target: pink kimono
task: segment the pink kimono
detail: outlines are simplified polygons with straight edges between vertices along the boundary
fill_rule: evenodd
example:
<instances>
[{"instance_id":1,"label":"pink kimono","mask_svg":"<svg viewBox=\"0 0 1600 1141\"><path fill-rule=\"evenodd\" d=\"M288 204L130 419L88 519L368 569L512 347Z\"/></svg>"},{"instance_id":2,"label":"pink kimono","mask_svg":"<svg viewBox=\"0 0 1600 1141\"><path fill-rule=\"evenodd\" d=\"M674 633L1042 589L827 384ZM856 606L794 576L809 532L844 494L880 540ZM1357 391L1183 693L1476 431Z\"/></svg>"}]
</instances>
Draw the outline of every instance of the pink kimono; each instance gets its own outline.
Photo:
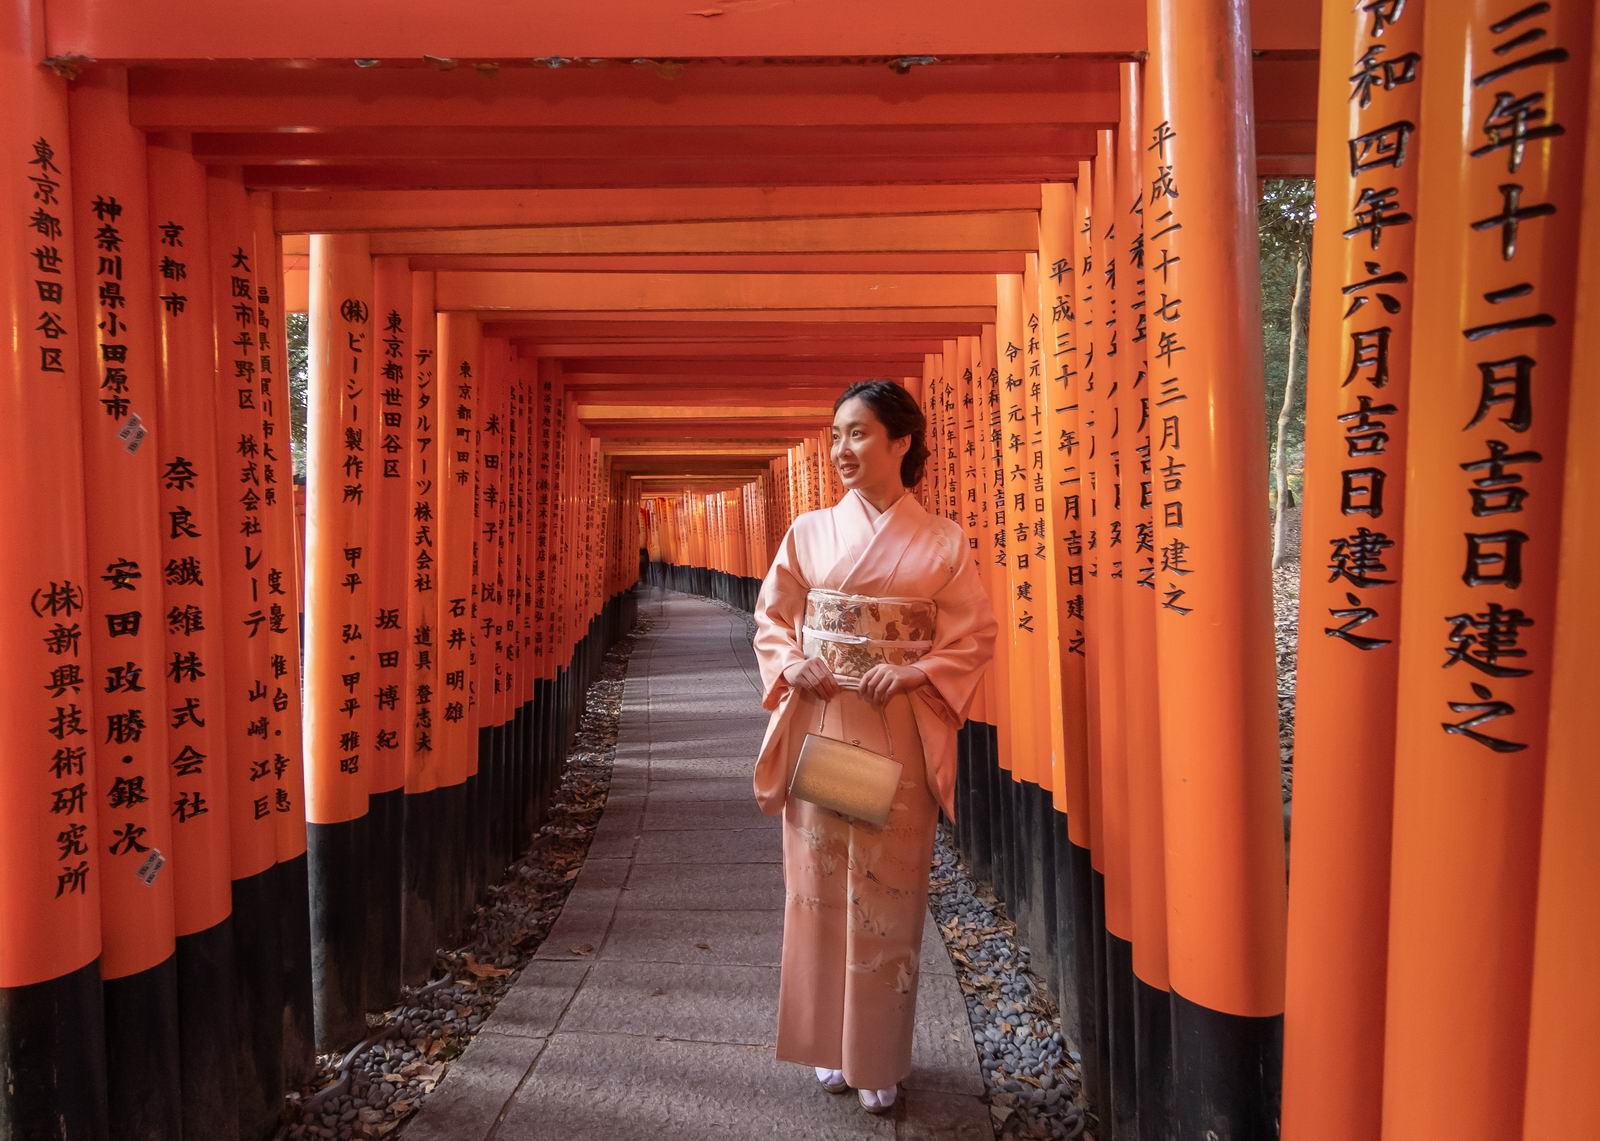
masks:
<instances>
[{"instance_id":1,"label":"pink kimono","mask_svg":"<svg viewBox=\"0 0 1600 1141\"><path fill-rule=\"evenodd\" d=\"M779 1004L778 1058L843 1071L850 1086L869 1089L889 1088L909 1073L922 934L935 825L940 805L952 819L957 732L992 653L997 624L959 525L928 513L909 493L881 514L852 490L833 508L799 515L782 542L757 598L755 647L764 685L763 706L774 712L754 769L754 793L765 814L784 814L785 924ZM878 830L785 795L804 734L819 731L892 756L904 769L887 825ZM881 714L848 689L826 706L791 689L781 674L809 652L846 678L858 677L878 661L913 664L931 683L891 702Z\"/></svg>"}]
</instances>

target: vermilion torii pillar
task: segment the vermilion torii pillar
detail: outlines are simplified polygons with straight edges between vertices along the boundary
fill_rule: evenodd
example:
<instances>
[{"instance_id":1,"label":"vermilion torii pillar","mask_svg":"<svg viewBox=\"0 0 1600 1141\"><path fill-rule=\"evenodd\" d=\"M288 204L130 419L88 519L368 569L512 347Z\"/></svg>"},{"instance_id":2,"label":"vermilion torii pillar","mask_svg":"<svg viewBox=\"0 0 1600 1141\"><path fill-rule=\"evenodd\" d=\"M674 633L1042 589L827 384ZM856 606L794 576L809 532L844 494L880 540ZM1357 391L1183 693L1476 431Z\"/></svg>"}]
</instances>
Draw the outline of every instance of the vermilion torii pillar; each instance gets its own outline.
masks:
<instances>
[{"instance_id":1,"label":"vermilion torii pillar","mask_svg":"<svg viewBox=\"0 0 1600 1141\"><path fill-rule=\"evenodd\" d=\"M234 951L229 870L227 688L219 498L229 473L219 453L209 229L204 172L182 140L153 139L148 152L153 279L156 296L156 366L161 430L158 435L163 587L168 655L198 650L211 669L167 686L170 708L193 712L169 723L170 785L182 1100L182 1128L187 1133L209 1130L225 1141L238 1136L234 1108L238 1087L231 1054L237 1037L233 1005L216 999L234 992Z\"/></svg>"},{"instance_id":2,"label":"vermilion torii pillar","mask_svg":"<svg viewBox=\"0 0 1600 1141\"><path fill-rule=\"evenodd\" d=\"M1143 143L1157 160L1144 202L1148 378L1154 480L1158 672L1176 1119L1179 1136L1268 1136L1276 1127L1283 985L1285 888L1266 517L1259 494L1266 485L1255 204L1250 32L1244 0L1151 0Z\"/></svg>"},{"instance_id":3,"label":"vermilion torii pillar","mask_svg":"<svg viewBox=\"0 0 1600 1141\"><path fill-rule=\"evenodd\" d=\"M1045 432L1047 463L1046 536L1050 546L1052 704L1059 708L1061 742L1052 779L1054 809L1063 816L1057 823L1057 982L1064 1029L1082 1044L1086 1019L1093 1012L1080 1001L1079 982L1092 963L1081 958L1092 922L1091 912L1085 674L1084 607L1082 438L1079 429L1078 353L1075 338L1075 288L1073 229L1076 213L1076 188L1065 183L1041 186L1040 239L1040 311L1044 318Z\"/></svg>"},{"instance_id":4,"label":"vermilion torii pillar","mask_svg":"<svg viewBox=\"0 0 1600 1141\"><path fill-rule=\"evenodd\" d=\"M1592 425L1600 421L1600 387L1591 381L1573 384L1570 404L1557 602L1560 620L1554 644L1535 934L1523 1137L1580 1137L1593 1121L1588 1098L1575 1094L1600 1067L1600 992L1593 975L1600 951L1600 833L1594 826L1593 807L1600 802L1600 767L1592 762L1597 730L1590 654L1600 635L1600 601L1593 589L1593 568L1600 559L1600 454L1591 444ZM1600 316L1600 213L1591 202L1585 209L1577 252L1578 292L1573 326L1574 356ZM1600 85L1590 82L1584 177L1588 186L1600 185ZM1598 22L1590 41L1600 34Z\"/></svg>"},{"instance_id":5,"label":"vermilion torii pillar","mask_svg":"<svg viewBox=\"0 0 1600 1141\"><path fill-rule=\"evenodd\" d=\"M474 516L478 416L477 409L482 373L482 330L473 313L441 313L438 322L441 475L438 496L439 561L437 638L436 748L442 749L441 786L447 789L443 853L453 853L444 918L447 931L453 931L471 904L477 876L470 875L468 802L476 787L476 741L469 706L476 522Z\"/></svg>"},{"instance_id":6,"label":"vermilion torii pillar","mask_svg":"<svg viewBox=\"0 0 1600 1141\"><path fill-rule=\"evenodd\" d=\"M372 581L387 570L373 555L371 509L381 456L375 436L375 359L380 350L373 314L373 271L366 238L361 235L314 235L311 244L308 380L306 594L307 621L305 730L316 1030L318 1047L325 1052L360 1037L365 1024L370 854L369 794L379 761L372 734L374 703Z\"/></svg>"},{"instance_id":7,"label":"vermilion torii pillar","mask_svg":"<svg viewBox=\"0 0 1600 1141\"><path fill-rule=\"evenodd\" d=\"M234 923L236 1036L233 1046L238 1083L236 1110L241 1136L254 1137L277 1118L285 1073L283 1017L285 990L284 955L298 952L285 926L283 885L276 871L279 814L293 810L292 794L276 761L274 691L269 613L270 517L267 511L265 443L261 398L253 223L238 170L211 168L207 173L210 279L215 330L219 462L223 463L223 489L219 491L223 639L228 697L228 802Z\"/></svg>"},{"instance_id":8,"label":"vermilion torii pillar","mask_svg":"<svg viewBox=\"0 0 1600 1141\"><path fill-rule=\"evenodd\" d=\"M404 843L402 877L402 982L415 985L431 974L444 917L446 861L442 856L445 786L438 695L440 545L438 539L442 406L437 370L437 316L434 306L434 276L430 271L413 272L409 305L411 399L407 408L411 446L404 468L407 472L406 537L404 567L407 584L403 750L405 770Z\"/></svg>"},{"instance_id":9,"label":"vermilion torii pillar","mask_svg":"<svg viewBox=\"0 0 1600 1141\"><path fill-rule=\"evenodd\" d=\"M271 195L254 191L246 195L254 231L258 385L262 426L262 502L266 554L264 603L269 644L272 763L274 790L275 877L284 914L281 934L283 973L282 1018L285 1081L291 1085L306 1080L314 1065L313 979L310 957L310 891L308 874L300 631L296 613L303 595L294 503L288 353L283 299L284 287L282 241L274 231Z\"/></svg>"},{"instance_id":10,"label":"vermilion torii pillar","mask_svg":"<svg viewBox=\"0 0 1600 1141\"><path fill-rule=\"evenodd\" d=\"M105 981L108 1056L127 1060L107 1069L112 1120L119 1135L155 1139L178 1131L180 1096L172 875L161 873L172 852L167 731L171 715L166 680L184 682L213 668L194 646L168 652L165 644L157 447L158 409L153 338L155 322L144 136L127 122L126 74L119 69L96 69L75 83L69 99L73 164L73 223L85 240L78 245L81 404L90 577L86 588L87 640L94 667L82 680L95 694L94 717L78 743L89 747L97 777L89 786L100 810L98 831L64 832L60 849L84 857L92 846L101 854L102 976Z\"/></svg>"},{"instance_id":11,"label":"vermilion torii pillar","mask_svg":"<svg viewBox=\"0 0 1600 1141\"><path fill-rule=\"evenodd\" d=\"M1128 794L1128 867L1133 948L1132 973L1137 1123L1140 1136L1165 1136L1170 1127L1171 1038L1159 718L1160 699L1156 660L1156 598L1148 359L1148 305L1145 286L1144 205L1147 182L1144 169L1143 68L1135 62L1121 65L1121 118L1117 135L1114 203L1119 280L1115 301L1118 316L1120 375L1118 403L1122 428L1121 467L1124 578L1123 638L1126 775Z\"/></svg>"},{"instance_id":12,"label":"vermilion torii pillar","mask_svg":"<svg viewBox=\"0 0 1600 1141\"><path fill-rule=\"evenodd\" d=\"M1352 167L1393 168L1420 157L1409 431L1406 444L1407 502L1395 749L1394 812L1382 1128L1386 1137L1441 1135L1468 1141L1517 1135L1521 1131L1552 661L1568 388L1593 379L1574 370L1575 294L1593 3L1558 1L1491 11L1487 5L1429 8L1423 30L1419 124L1450 127L1416 141L1398 124L1349 145ZM1369 474L1346 479L1342 503L1354 522L1383 527L1390 484ZM1376 345L1359 360L1358 377L1374 375L1384 361Z\"/></svg>"},{"instance_id":13,"label":"vermilion torii pillar","mask_svg":"<svg viewBox=\"0 0 1600 1141\"><path fill-rule=\"evenodd\" d=\"M1289 909L1283 1113L1286 1133L1310 1141L1380 1136L1384 1024L1402 553L1406 527L1405 473L1418 196L1418 151L1435 126L1420 119L1420 53L1425 2L1411 2L1391 13L1333 4L1324 6L1317 206L1307 381L1295 750L1292 886ZM1352 167L1351 146L1399 121L1411 124L1407 161ZM1381 517L1347 503L1345 487L1377 479L1384 489ZM1364 363L1380 351L1386 366L1380 371Z\"/></svg>"},{"instance_id":14,"label":"vermilion torii pillar","mask_svg":"<svg viewBox=\"0 0 1600 1141\"><path fill-rule=\"evenodd\" d=\"M372 504L370 523L371 564L375 569L370 588L372 655L371 677L373 782L369 802L371 858L366 922L376 936L369 944L369 1009L386 1006L399 996L401 981L401 914L404 823L406 680L408 649L407 600L411 585L408 561L412 524L410 517L411 496L413 335L411 270L403 257L373 258L374 423L369 451Z\"/></svg>"},{"instance_id":15,"label":"vermilion torii pillar","mask_svg":"<svg viewBox=\"0 0 1600 1141\"><path fill-rule=\"evenodd\" d=\"M8 533L29 538L0 563L0 639L5 643L7 700L0 704L0 744L10 762L0 767L0 800L5 812L0 848L7 874L0 882L0 1056L9 1076L0 1093L5 1119L16 1132L104 1139L108 1134L102 995L99 975L101 851L77 854L58 837L76 827L98 838L96 778L88 736L95 722L88 624L79 374L82 330L77 311L78 272L74 246L84 240L73 223L65 82L37 65L44 54L43 3L20 2L0 7L0 87L7 109L0 122L6 184L0 194L0 302L10 333L0 345L0 459L6 484L0 515Z\"/></svg>"}]
</instances>

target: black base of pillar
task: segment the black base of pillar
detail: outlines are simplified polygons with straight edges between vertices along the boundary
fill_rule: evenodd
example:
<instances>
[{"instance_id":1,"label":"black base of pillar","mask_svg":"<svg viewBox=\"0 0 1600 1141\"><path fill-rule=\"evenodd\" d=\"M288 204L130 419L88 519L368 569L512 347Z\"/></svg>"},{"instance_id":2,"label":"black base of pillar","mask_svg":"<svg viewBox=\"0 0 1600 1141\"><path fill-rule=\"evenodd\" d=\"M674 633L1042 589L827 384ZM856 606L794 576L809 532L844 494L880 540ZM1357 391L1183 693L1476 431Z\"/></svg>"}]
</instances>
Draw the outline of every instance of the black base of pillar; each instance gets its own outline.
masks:
<instances>
[{"instance_id":1,"label":"black base of pillar","mask_svg":"<svg viewBox=\"0 0 1600 1141\"><path fill-rule=\"evenodd\" d=\"M233 925L231 917L204 930L176 939L176 956L182 1109L181 1137L238 1141L238 1124L233 1113L237 1097L237 1076L231 1061L236 1038L233 1004L218 999L234 993L234 953Z\"/></svg>"},{"instance_id":2,"label":"black base of pillar","mask_svg":"<svg viewBox=\"0 0 1600 1141\"><path fill-rule=\"evenodd\" d=\"M1089 914L1086 918L1080 965L1085 985L1080 992L1080 1013L1084 1024L1085 1040L1083 1051L1084 1085L1091 1108L1101 1121L1103 1131L1111 1115L1108 1063L1109 1047L1105 1006L1107 981L1104 934L1104 875L1091 866L1088 881Z\"/></svg>"},{"instance_id":3,"label":"black base of pillar","mask_svg":"<svg viewBox=\"0 0 1600 1141\"><path fill-rule=\"evenodd\" d=\"M345 1048L365 1036L367 1001L369 874L372 845L370 819L364 815L349 821L307 825L309 882L311 886L311 955L314 986L315 1041L318 1052L327 1053Z\"/></svg>"},{"instance_id":4,"label":"black base of pillar","mask_svg":"<svg viewBox=\"0 0 1600 1141\"><path fill-rule=\"evenodd\" d=\"M1086 1054L1080 1002L1082 972L1081 968L1079 925L1087 911L1083 901L1088 889L1089 852L1073 844L1069 838L1067 817L1059 814L1053 822L1051 844L1055 851L1056 877L1055 938L1056 958L1054 979L1063 1031L1082 1054Z\"/></svg>"},{"instance_id":5,"label":"black base of pillar","mask_svg":"<svg viewBox=\"0 0 1600 1141\"><path fill-rule=\"evenodd\" d=\"M395 789L369 796L368 813L369 862L364 872L368 887L365 922L368 931L365 997L365 1009L371 1011L385 1009L398 1000L402 983L401 954L402 847L405 839L405 798L403 789Z\"/></svg>"},{"instance_id":6,"label":"black base of pillar","mask_svg":"<svg viewBox=\"0 0 1600 1141\"><path fill-rule=\"evenodd\" d=\"M1032 917L1033 923L1028 932L1032 969L1036 975L1047 979L1055 976L1059 949L1056 944L1056 878L1054 834L1058 815L1049 790L1036 785L1028 786L1032 816L1030 823L1030 894L1033 901ZM1042 763L1049 764L1047 755Z\"/></svg>"},{"instance_id":7,"label":"black base of pillar","mask_svg":"<svg viewBox=\"0 0 1600 1141\"><path fill-rule=\"evenodd\" d=\"M24 986L0 988L0 1066L7 1078L0 1086L0 1136L19 1138L65 1138L71 1141L107 1141L109 1127L103 999L97 960L59 978Z\"/></svg>"},{"instance_id":8,"label":"black base of pillar","mask_svg":"<svg viewBox=\"0 0 1600 1141\"><path fill-rule=\"evenodd\" d=\"M1166 990L1151 986L1136 977L1134 981L1135 1054L1135 1074L1138 1092L1138 1141L1177 1141L1172 1116L1171 994Z\"/></svg>"},{"instance_id":9,"label":"black base of pillar","mask_svg":"<svg viewBox=\"0 0 1600 1141\"><path fill-rule=\"evenodd\" d=\"M161 963L138 973L104 981L108 1107L120 1141L168 1141L179 1134L181 1117L177 973L175 958L169 957Z\"/></svg>"},{"instance_id":10,"label":"black base of pillar","mask_svg":"<svg viewBox=\"0 0 1600 1141\"><path fill-rule=\"evenodd\" d=\"M470 907L465 854L467 850L469 780L438 789L440 812L436 868L441 881L439 890L442 907L438 917L439 926L437 934L441 945L451 944L463 929Z\"/></svg>"},{"instance_id":11,"label":"black base of pillar","mask_svg":"<svg viewBox=\"0 0 1600 1141\"><path fill-rule=\"evenodd\" d=\"M1184 1141L1276 1141L1279 1135L1282 1051L1282 1016L1252 1017L1225 1014L1199 1005L1172 992L1173 1102L1176 1113L1177 1137Z\"/></svg>"},{"instance_id":12,"label":"black base of pillar","mask_svg":"<svg viewBox=\"0 0 1600 1141\"><path fill-rule=\"evenodd\" d=\"M232 882L234 953L234 986L235 1036L232 1046L237 1085L234 1109L241 1141L264 1141L277 1131L286 1084L283 1052L284 1020L283 922L284 910L280 881L272 867Z\"/></svg>"},{"instance_id":13,"label":"black base of pillar","mask_svg":"<svg viewBox=\"0 0 1600 1141\"><path fill-rule=\"evenodd\" d=\"M282 919L279 932L283 985L283 1031L282 1054L286 1088L297 1088L311 1076L315 1068L313 985L310 951L309 873L307 855L302 852L299 856L278 862L268 873L276 880L274 890L282 908Z\"/></svg>"},{"instance_id":14,"label":"black base of pillar","mask_svg":"<svg viewBox=\"0 0 1600 1141\"><path fill-rule=\"evenodd\" d=\"M1107 1084L1110 1094L1109 1113L1103 1116L1101 1134L1110 1141L1127 1141L1138 1138L1137 1117L1139 1094L1137 1076L1132 958L1133 944L1106 931L1104 939L1107 978L1105 1012L1105 1055L1107 1059Z\"/></svg>"},{"instance_id":15,"label":"black base of pillar","mask_svg":"<svg viewBox=\"0 0 1600 1141\"><path fill-rule=\"evenodd\" d=\"M401 970L403 983L414 986L428 980L433 972L439 944L444 884L439 871L444 807L442 789L406 794L403 799L404 843L401 853Z\"/></svg>"}]
</instances>

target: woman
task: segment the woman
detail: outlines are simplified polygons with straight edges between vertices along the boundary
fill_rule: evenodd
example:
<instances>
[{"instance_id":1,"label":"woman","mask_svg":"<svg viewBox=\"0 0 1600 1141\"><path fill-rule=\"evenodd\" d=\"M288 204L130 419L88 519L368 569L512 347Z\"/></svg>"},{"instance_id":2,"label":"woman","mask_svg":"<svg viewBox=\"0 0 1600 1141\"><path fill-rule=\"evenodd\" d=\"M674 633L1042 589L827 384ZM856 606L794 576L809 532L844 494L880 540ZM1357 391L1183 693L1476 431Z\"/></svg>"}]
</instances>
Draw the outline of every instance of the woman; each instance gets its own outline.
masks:
<instances>
[{"instance_id":1,"label":"woman","mask_svg":"<svg viewBox=\"0 0 1600 1141\"><path fill-rule=\"evenodd\" d=\"M755 645L764 685L763 707L774 711L753 773L756 798L765 814L782 814L786 896L777 1057L813 1066L823 1087L837 1094L854 1087L869 1112L887 1113L910 1066L922 933L938 808L953 818L955 737L993 649L996 624L964 535L957 523L928 514L910 493L928 461L924 417L911 394L890 380L870 380L850 387L836 402L830 455L847 492L836 506L799 515L786 535L757 597ZM888 821L881 830L786 795L804 735L818 731L892 757L904 767Z\"/></svg>"}]
</instances>

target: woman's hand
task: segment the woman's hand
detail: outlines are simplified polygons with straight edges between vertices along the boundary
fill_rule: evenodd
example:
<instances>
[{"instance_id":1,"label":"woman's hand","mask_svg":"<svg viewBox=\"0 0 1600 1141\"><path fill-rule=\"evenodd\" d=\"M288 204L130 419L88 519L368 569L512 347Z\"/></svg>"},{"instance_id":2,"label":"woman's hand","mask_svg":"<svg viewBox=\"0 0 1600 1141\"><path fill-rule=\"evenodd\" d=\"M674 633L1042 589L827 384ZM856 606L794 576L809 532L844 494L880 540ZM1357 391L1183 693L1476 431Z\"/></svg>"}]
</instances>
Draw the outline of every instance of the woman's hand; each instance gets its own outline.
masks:
<instances>
[{"instance_id":1,"label":"woman's hand","mask_svg":"<svg viewBox=\"0 0 1600 1141\"><path fill-rule=\"evenodd\" d=\"M928 678L922 671L913 666L903 666L881 663L869 669L860 680L858 692L862 699L881 709L894 696L910 693L928 684Z\"/></svg>"},{"instance_id":2,"label":"woman's hand","mask_svg":"<svg viewBox=\"0 0 1600 1141\"><path fill-rule=\"evenodd\" d=\"M784 673L784 677L790 686L820 699L828 700L841 693L841 688L829 666L822 659L813 657L792 665Z\"/></svg>"}]
</instances>

